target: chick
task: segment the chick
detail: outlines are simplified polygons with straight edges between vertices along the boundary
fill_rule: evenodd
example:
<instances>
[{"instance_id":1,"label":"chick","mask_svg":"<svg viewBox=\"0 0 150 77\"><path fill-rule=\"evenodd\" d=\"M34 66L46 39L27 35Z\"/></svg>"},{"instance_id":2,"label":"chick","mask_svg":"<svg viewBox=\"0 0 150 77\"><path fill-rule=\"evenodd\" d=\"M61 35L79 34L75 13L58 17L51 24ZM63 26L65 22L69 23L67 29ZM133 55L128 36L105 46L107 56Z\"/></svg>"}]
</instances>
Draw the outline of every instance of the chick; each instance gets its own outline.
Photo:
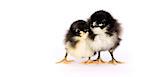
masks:
<instances>
[{"instance_id":1,"label":"chick","mask_svg":"<svg viewBox=\"0 0 150 77\"><path fill-rule=\"evenodd\" d=\"M91 50L92 48L93 53L96 52L98 53L98 56L96 60L95 59L95 63L105 63L105 61L103 61L100 57L100 52L103 51L109 51L110 54L112 59L111 58L111 62L110 60L109 63L113 63L113 64L117 63L121 63L121 62L116 60L113 55L114 50L118 47L121 40L120 36L121 30L120 24L117 21L117 20L112 17L111 14L103 10L99 10L101 11L96 11L96 12L92 14L88 21L88 25L90 26L91 32L89 32L89 36L87 36L91 39L88 41L88 45L89 43Z\"/></svg>"},{"instance_id":2,"label":"chick","mask_svg":"<svg viewBox=\"0 0 150 77\"><path fill-rule=\"evenodd\" d=\"M86 57L91 58L89 57L93 56L93 52L92 51L87 43L88 36L89 32L87 31L89 31L89 27L86 21L82 20L78 20L78 21L73 22L69 30L66 35L65 40L65 44L66 54L64 58L64 59L57 63L70 63L73 61L67 60L68 53L69 54L74 57L78 59L84 58L88 58ZM90 62L89 61L89 60L85 62L84 63Z\"/></svg>"}]
</instances>

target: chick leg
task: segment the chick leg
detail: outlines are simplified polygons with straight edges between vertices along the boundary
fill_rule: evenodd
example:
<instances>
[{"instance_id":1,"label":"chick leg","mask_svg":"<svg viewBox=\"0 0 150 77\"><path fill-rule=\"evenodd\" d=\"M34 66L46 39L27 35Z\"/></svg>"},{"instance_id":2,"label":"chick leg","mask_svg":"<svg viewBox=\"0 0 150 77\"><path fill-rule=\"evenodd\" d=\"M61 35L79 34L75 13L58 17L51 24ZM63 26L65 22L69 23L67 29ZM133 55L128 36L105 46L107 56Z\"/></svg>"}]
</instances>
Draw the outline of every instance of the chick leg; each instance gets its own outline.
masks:
<instances>
[{"instance_id":1,"label":"chick leg","mask_svg":"<svg viewBox=\"0 0 150 77\"><path fill-rule=\"evenodd\" d=\"M102 60L100 56L100 51L96 53L98 53L98 56L96 60L95 59L93 63L100 64L105 63L106 62Z\"/></svg>"},{"instance_id":2,"label":"chick leg","mask_svg":"<svg viewBox=\"0 0 150 77\"><path fill-rule=\"evenodd\" d=\"M65 55L64 59L60 60L62 61L56 62L59 63L70 64L70 63L74 61L72 60L67 60L68 53L66 51L66 55Z\"/></svg>"},{"instance_id":3,"label":"chick leg","mask_svg":"<svg viewBox=\"0 0 150 77\"><path fill-rule=\"evenodd\" d=\"M81 63L84 64L92 64L93 62L93 60L90 60L90 56L87 61Z\"/></svg>"},{"instance_id":4,"label":"chick leg","mask_svg":"<svg viewBox=\"0 0 150 77\"><path fill-rule=\"evenodd\" d=\"M112 49L110 50L109 50L112 60L111 60L107 63L112 64L119 64L124 62L117 61L114 57L113 54L113 49Z\"/></svg>"}]
</instances>

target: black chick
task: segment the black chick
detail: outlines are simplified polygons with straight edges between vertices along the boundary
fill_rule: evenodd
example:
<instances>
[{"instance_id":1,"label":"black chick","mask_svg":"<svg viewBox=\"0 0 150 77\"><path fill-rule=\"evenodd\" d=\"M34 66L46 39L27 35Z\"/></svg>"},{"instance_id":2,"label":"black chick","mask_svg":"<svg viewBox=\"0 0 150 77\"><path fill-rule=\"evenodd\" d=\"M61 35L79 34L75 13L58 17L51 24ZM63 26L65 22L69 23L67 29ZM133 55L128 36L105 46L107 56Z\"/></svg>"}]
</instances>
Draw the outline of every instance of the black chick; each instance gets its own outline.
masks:
<instances>
[{"instance_id":1,"label":"black chick","mask_svg":"<svg viewBox=\"0 0 150 77\"><path fill-rule=\"evenodd\" d=\"M70 28L66 35L65 40L65 44L66 54L64 58L64 59L57 63L59 63L63 62L64 63L69 63L73 61L71 60L72 61L68 60L67 59L68 53L72 56L73 56L79 59L82 58L90 57L93 56L93 53L86 41L87 41L89 32L89 27L86 21L82 20L78 20L72 23Z\"/></svg>"},{"instance_id":2,"label":"black chick","mask_svg":"<svg viewBox=\"0 0 150 77\"><path fill-rule=\"evenodd\" d=\"M98 56L96 60L94 61L97 63L104 63L104 62L100 57L100 52L103 51L109 51L110 54L112 59L112 60L108 62L110 63L121 63L121 62L116 60L113 55L114 50L118 47L121 40L120 36L121 30L120 24L117 21L117 20L112 17L111 14L103 10L99 10L101 11L96 11L96 12L92 14L88 21L88 25L90 26L91 32L89 32L89 36L90 40L88 42L90 46L93 51L93 52L97 52L98 54Z\"/></svg>"}]
</instances>

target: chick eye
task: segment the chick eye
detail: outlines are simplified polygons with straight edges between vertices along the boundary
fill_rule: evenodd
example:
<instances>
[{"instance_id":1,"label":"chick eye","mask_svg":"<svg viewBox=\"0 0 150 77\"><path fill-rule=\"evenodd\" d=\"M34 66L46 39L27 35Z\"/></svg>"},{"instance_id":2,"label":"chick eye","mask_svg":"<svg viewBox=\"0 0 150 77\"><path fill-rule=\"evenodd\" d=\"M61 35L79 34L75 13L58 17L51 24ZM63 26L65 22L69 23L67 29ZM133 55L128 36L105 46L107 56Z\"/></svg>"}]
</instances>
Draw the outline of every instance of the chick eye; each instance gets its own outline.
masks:
<instances>
[{"instance_id":1,"label":"chick eye","mask_svg":"<svg viewBox=\"0 0 150 77\"><path fill-rule=\"evenodd\" d=\"M84 32L88 31L86 30L85 28Z\"/></svg>"},{"instance_id":2,"label":"chick eye","mask_svg":"<svg viewBox=\"0 0 150 77\"><path fill-rule=\"evenodd\" d=\"M103 19L102 22L106 22L106 19Z\"/></svg>"},{"instance_id":3,"label":"chick eye","mask_svg":"<svg viewBox=\"0 0 150 77\"><path fill-rule=\"evenodd\" d=\"M96 26L96 22L92 22L94 23L91 25Z\"/></svg>"},{"instance_id":4,"label":"chick eye","mask_svg":"<svg viewBox=\"0 0 150 77\"><path fill-rule=\"evenodd\" d=\"M80 30L78 29L76 29L75 32L80 32Z\"/></svg>"}]
</instances>

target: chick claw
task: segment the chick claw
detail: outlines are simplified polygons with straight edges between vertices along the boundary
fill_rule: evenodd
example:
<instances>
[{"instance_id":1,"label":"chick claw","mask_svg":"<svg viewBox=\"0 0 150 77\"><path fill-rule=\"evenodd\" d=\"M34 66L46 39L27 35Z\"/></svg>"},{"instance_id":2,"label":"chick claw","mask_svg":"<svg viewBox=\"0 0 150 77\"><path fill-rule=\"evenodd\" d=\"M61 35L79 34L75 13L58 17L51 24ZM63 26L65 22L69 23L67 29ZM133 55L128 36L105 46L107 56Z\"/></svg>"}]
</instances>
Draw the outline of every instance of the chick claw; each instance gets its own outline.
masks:
<instances>
[{"instance_id":1,"label":"chick claw","mask_svg":"<svg viewBox=\"0 0 150 77\"><path fill-rule=\"evenodd\" d=\"M93 63L94 64L101 64L106 63L106 62L100 59L96 59L98 60L94 60Z\"/></svg>"},{"instance_id":2,"label":"chick claw","mask_svg":"<svg viewBox=\"0 0 150 77\"><path fill-rule=\"evenodd\" d=\"M92 64L93 62L93 60L88 60L84 62L81 63L84 64Z\"/></svg>"},{"instance_id":3,"label":"chick claw","mask_svg":"<svg viewBox=\"0 0 150 77\"><path fill-rule=\"evenodd\" d=\"M108 64L120 64L124 63L119 61L112 59L114 60L109 61Z\"/></svg>"},{"instance_id":4,"label":"chick claw","mask_svg":"<svg viewBox=\"0 0 150 77\"><path fill-rule=\"evenodd\" d=\"M64 59L62 60L56 63L58 63L69 64L72 62L74 62L74 60L70 60Z\"/></svg>"}]
</instances>

